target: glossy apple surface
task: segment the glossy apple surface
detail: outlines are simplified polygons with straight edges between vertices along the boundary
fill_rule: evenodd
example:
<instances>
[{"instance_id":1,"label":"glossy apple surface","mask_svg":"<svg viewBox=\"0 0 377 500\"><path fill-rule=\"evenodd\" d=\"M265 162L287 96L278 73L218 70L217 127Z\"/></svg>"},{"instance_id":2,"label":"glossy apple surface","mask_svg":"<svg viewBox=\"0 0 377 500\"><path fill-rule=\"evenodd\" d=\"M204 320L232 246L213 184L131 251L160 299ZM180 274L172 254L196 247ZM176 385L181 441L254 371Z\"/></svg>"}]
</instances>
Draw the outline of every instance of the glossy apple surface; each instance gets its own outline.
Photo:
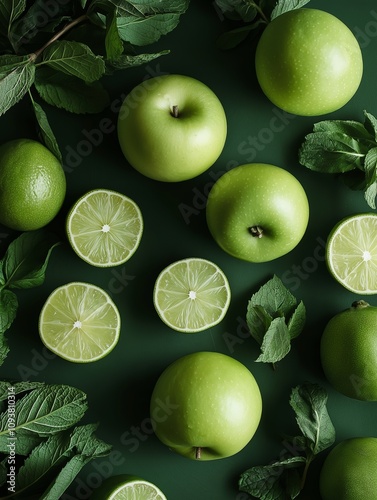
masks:
<instances>
[{"instance_id":1,"label":"glossy apple surface","mask_svg":"<svg viewBox=\"0 0 377 500\"><path fill-rule=\"evenodd\" d=\"M305 233L309 218L309 203L304 189L300 182L289 171L273 165L260 163L251 163L238 166L230 170L217 180L209 193L206 209L206 215L208 227L214 239L222 249L234 257L251 262L265 262L273 260L290 252L301 240Z\"/></svg>"},{"instance_id":2,"label":"glossy apple surface","mask_svg":"<svg viewBox=\"0 0 377 500\"><path fill-rule=\"evenodd\" d=\"M361 81L363 70L362 54L357 40L350 29L340 20L329 13L315 9L300 8L282 14L271 21L264 30L258 42L255 57L256 75L262 90L272 103L284 110L293 114L308 116L320 115L332 112L344 106L355 94Z\"/></svg>"},{"instance_id":3,"label":"glossy apple surface","mask_svg":"<svg viewBox=\"0 0 377 500\"><path fill-rule=\"evenodd\" d=\"M247 445L255 433L260 421L262 409L262 401L259 387L252 373L241 363L230 356L215 352L197 352L179 358L165 369L157 381L151 397L150 411L156 435L167 446L179 454L191 459L204 460L213 460L228 457L237 453Z\"/></svg>"},{"instance_id":4,"label":"glossy apple surface","mask_svg":"<svg viewBox=\"0 0 377 500\"><path fill-rule=\"evenodd\" d=\"M179 182L196 177L212 166L222 152L226 140L227 126L225 111L220 101L213 91L203 83L193 78L183 75L170 74L156 77L144 81L133 89L123 101L118 117L118 138L123 154L131 165L142 174L153 179L166 182Z\"/></svg>"}]
</instances>

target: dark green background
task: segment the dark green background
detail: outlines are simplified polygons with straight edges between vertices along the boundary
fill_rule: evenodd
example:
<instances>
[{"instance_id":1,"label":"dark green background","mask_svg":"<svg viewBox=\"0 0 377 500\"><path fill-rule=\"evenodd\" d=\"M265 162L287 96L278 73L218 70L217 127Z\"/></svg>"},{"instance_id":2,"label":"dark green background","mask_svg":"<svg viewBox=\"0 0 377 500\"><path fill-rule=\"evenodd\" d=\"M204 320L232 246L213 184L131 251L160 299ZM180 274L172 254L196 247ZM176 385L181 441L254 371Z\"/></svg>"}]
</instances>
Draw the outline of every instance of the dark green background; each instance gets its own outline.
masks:
<instances>
[{"instance_id":1,"label":"dark green background","mask_svg":"<svg viewBox=\"0 0 377 500\"><path fill-rule=\"evenodd\" d=\"M348 437L377 434L377 403L360 402L340 395L329 387L321 370L318 353L320 335L329 318L352 303L358 297L344 289L329 275L324 260L324 242L333 225L345 216L369 210L361 192L352 192L337 179L311 172L298 164L296 150L315 122L325 118L363 120L363 109L377 115L376 92L377 7L373 1L312 0L308 6L325 10L336 15L356 33L362 47L365 67L362 83L354 98L339 111L323 117L289 117L280 113L264 96L257 85L253 63L255 46L252 41L226 53L216 49L216 38L228 27L212 3L193 0L177 28L158 42L156 49L171 49L171 53L145 66L121 72L104 80L115 104L145 77L168 73L181 73L197 78L213 89L223 103L228 118L228 138L222 154L214 166L197 178L178 184L165 184L145 178L128 166L121 154L115 132L116 112L113 106L100 115L76 116L44 105L67 165L72 167L67 176L68 191L63 209L50 228L63 237L64 244L53 251L44 285L36 289L17 292L20 304L17 318L8 333L11 351L1 370L2 378L25 379L68 384L78 387L88 393L89 407L85 421L101 423L97 434L115 448L111 456L89 463L69 490L70 498L85 499L104 477L119 473L137 474L159 485L169 500L242 500L248 497L237 489L239 474L251 466L266 464L279 457L283 450L282 435L299 433L289 401L291 388L306 381L317 382L329 391L328 409L336 429L337 441ZM217 351L234 356L253 372L260 386L264 403L262 420L253 440L236 456L219 461L198 463L176 455L163 446L151 432L148 412L149 398L157 377L168 364L182 355L199 350ZM308 229L301 243L288 255L267 264L250 264L228 256L212 240L205 222L205 196L216 178L228 168L252 161L273 163L290 171L300 180L307 192L311 209ZM93 364L76 365L48 354L39 340L37 324L39 312L49 293L56 287L73 280L93 282L110 292L121 313L122 329L119 344L108 357ZM79 260L67 244L64 233L64 217L71 204L81 195L93 188L116 189L133 198L142 210L145 226L141 245L131 260L118 269L95 269ZM152 291L157 274L172 261L193 256L204 257L216 262L228 276L232 292L232 302L226 318L216 327L195 335L185 335L172 331L161 322L153 308ZM281 277L297 298L305 302L308 317L305 331L293 343L291 351L274 372L269 366L254 362L259 352L256 343L246 334L245 317L248 298L275 273ZM1 141L24 137L35 138L33 118L27 104L21 103L0 118ZM86 133L99 130L103 117L109 120L113 132L103 134L102 140L72 165L68 151L84 152L81 140L88 141ZM317 487L319 469L326 451L311 466L304 498L319 498ZM1 227L0 254L17 234ZM282 129L272 134L268 131L272 118L278 116ZM253 151L247 143L249 137L258 137L259 151ZM190 216L183 217L183 208L193 210ZM367 297L370 303L377 305L375 297Z\"/></svg>"}]
</instances>

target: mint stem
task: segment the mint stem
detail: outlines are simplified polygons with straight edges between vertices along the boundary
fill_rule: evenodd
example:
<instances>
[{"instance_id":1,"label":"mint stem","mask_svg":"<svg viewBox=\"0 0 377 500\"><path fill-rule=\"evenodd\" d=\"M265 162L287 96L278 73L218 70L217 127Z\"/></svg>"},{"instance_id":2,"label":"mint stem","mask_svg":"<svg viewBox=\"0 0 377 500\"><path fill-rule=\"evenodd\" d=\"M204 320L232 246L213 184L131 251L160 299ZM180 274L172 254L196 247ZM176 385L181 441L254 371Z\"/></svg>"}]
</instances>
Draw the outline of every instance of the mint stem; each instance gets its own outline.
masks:
<instances>
[{"instance_id":1,"label":"mint stem","mask_svg":"<svg viewBox=\"0 0 377 500\"><path fill-rule=\"evenodd\" d=\"M87 15L83 14L63 27L60 31L53 36L48 42L35 52L29 55L30 59L30 60L34 61L42 54L45 49L60 38L68 31L77 25L87 20Z\"/></svg>"}]
</instances>

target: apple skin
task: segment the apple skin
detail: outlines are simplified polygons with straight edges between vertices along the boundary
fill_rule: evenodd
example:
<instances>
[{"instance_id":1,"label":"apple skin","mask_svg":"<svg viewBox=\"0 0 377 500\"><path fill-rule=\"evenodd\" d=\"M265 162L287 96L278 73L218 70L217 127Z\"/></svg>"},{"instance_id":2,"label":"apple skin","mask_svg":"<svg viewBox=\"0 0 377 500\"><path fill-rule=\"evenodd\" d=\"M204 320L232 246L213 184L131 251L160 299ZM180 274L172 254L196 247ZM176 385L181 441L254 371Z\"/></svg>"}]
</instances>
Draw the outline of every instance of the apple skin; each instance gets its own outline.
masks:
<instances>
[{"instance_id":1,"label":"apple skin","mask_svg":"<svg viewBox=\"0 0 377 500\"><path fill-rule=\"evenodd\" d=\"M123 101L118 117L117 129L119 142L123 153L130 165L142 174L155 180L167 182L178 182L196 177L212 166L220 155L225 144L227 133L227 122L224 109L220 101L213 91L203 83L193 78L183 75L171 74L156 77L144 81L133 89ZM176 105L178 112L178 117L173 116L173 109Z\"/></svg>"},{"instance_id":2,"label":"apple skin","mask_svg":"<svg viewBox=\"0 0 377 500\"><path fill-rule=\"evenodd\" d=\"M195 460L214 460L229 457L241 451L250 441L258 428L262 412L262 399L258 385L253 375L242 363L227 355L215 352L195 352L179 358L165 369L156 382L151 398L150 411L155 433L161 442L180 455ZM165 403L167 410L162 412Z\"/></svg>"},{"instance_id":3,"label":"apple skin","mask_svg":"<svg viewBox=\"0 0 377 500\"><path fill-rule=\"evenodd\" d=\"M362 79L363 67L362 53L357 40L350 29L336 17L329 13L316 9L299 8L282 14L271 21L264 30L258 42L255 57L256 75L262 90L273 104L290 113L305 116L321 115L335 111L346 104L356 92Z\"/></svg>"},{"instance_id":4,"label":"apple skin","mask_svg":"<svg viewBox=\"0 0 377 500\"><path fill-rule=\"evenodd\" d=\"M291 251L301 240L306 231L309 219L309 203L304 189L298 180L291 173L284 169L273 165L261 163L250 163L235 167L221 176L212 187L207 200L206 215L208 228L214 239L222 249L231 255L242 260L258 263L270 261L280 257ZM251 228L261 228L263 231L260 237L251 234Z\"/></svg>"}]
</instances>

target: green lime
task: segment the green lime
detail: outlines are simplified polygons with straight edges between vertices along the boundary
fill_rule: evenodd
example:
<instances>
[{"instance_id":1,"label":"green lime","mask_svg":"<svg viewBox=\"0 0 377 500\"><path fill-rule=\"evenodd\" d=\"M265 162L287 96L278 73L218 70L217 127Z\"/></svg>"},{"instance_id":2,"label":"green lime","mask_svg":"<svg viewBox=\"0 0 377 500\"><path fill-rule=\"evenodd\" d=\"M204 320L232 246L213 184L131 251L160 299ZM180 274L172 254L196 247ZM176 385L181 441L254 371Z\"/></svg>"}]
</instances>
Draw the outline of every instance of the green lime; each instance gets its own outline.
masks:
<instances>
[{"instance_id":1,"label":"green lime","mask_svg":"<svg viewBox=\"0 0 377 500\"><path fill-rule=\"evenodd\" d=\"M231 294L229 283L223 271L214 263L201 258L188 258L173 263L166 267L159 275L155 283L154 292L154 304L157 312L163 321L174 330L186 333L195 333L209 328L219 323L224 317L230 304Z\"/></svg>"},{"instance_id":2,"label":"green lime","mask_svg":"<svg viewBox=\"0 0 377 500\"><path fill-rule=\"evenodd\" d=\"M377 500L377 438L373 437L355 437L340 442L329 452L322 466L320 474L320 492L322 500Z\"/></svg>"},{"instance_id":3,"label":"green lime","mask_svg":"<svg viewBox=\"0 0 377 500\"><path fill-rule=\"evenodd\" d=\"M377 293L377 214L366 213L348 217L337 223L330 233L327 244L326 253L327 264L330 272L337 281L347 289L357 294L369 295Z\"/></svg>"},{"instance_id":4,"label":"green lime","mask_svg":"<svg viewBox=\"0 0 377 500\"><path fill-rule=\"evenodd\" d=\"M320 351L321 361L325 376L333 387L340 392L352 398L362 400L377 401L377 307L373 307L364 301L355 301L351 307L333 316L326 325L321 338Z\"/></svg>"},{"instance_id":5,"label":"green lime","mask_svg":"<svg viewBox=\"0 0 377 500\"><path fill-rule=\"evenodd\" d=\"M127 261L134 253L138 247L143 233L143 218L139 208L135 202L123 194L107 189L96 189L85 194L73 205L67 217L66 230L70 244L79 257L91 265L98 267L107 267L120 265Z\"/></svg>"},{"instance_id":6,"label":"green lime","mask_svg":"<svg viewBox=\"0 0 377 500\"><path fill-rule=\"evenodd\" d=\"M166 497L158 487L152 483L143 479L131 475L123 474L110 477L104 480L103 484L93 493L93 500L166 500Z\"/></svg>"},{"instance_id":7,"label":"green lime","mask_svg":"<svg viewBox=\"0 0 377 500\"><path fill-rule=\"evenodd\" d=\"M109 295L99 287L88 283L72 282L55 289L47 299L41 311L39 321L39 331L41 339L45 346L60 357L73 362L82 363L93 362L106 356L114 348L118 341L120 333L120 316L117 308Z\"/></svg>"},{"instance_id":8,"label":"green lime","mask_svg":"<svg viewBox=\"0 0 377 500\"><path fill-rule=\"evenodd\" d=\"M23 231L35 230L45 226L57 215L64 201L66 192L66 178L61 164L58 160L47 148L37 141L26 139L17 139L5 143L0 146L0 223L12 229Z\"/></svg>"}]
</instances>

